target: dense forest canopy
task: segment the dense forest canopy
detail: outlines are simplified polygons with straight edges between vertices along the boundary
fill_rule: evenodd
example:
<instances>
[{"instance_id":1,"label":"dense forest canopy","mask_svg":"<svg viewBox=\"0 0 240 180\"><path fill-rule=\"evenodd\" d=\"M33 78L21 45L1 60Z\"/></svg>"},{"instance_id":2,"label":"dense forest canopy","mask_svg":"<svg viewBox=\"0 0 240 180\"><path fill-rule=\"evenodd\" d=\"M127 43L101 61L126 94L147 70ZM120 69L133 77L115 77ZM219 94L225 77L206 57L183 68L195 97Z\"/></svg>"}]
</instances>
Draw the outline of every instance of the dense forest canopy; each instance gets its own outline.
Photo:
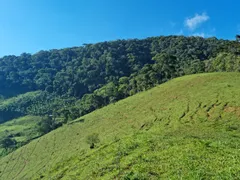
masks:
<instances>
[{"instance_id":1,"label":"dense forest canopy","mask_svg":"<svg viewBox=\"0 0 240 180\"><path fill-rule=\"evenodd\" d=\"M4 121L27 114L44 116L45 115L53 114L66 120L76 118L103 106L152 87L175 77L184 75L204 72L227 71L240 71L240 60L239 56L240 48L238 41L219 40L216 38L210 38L175 36L160 36L140 40L136 39L128 40L121 40L91 44L86 44L80 47L68 48L59 50L41 51L32 55L25 52L19 56L5 56L0 59L0 91L1 99L6 101L0 102L0 123Z\"/></svg>"}]
</instances>

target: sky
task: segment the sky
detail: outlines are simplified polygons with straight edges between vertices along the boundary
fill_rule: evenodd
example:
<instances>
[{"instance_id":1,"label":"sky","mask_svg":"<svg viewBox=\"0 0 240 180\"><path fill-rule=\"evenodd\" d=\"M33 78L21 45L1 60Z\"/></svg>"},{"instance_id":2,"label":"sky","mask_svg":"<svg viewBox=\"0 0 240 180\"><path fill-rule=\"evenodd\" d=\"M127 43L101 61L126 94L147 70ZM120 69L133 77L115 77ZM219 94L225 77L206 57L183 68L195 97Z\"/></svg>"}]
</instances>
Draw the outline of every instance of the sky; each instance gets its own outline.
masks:
<instances>
[{"instance_id":1,"label":"sky","mask_svg":"<svg viewBox=\"0 0 240 180\"><path fill-rule=\"evenodd\" d=\"M19 55L25 52L33 54L41 50L57 49L76 46L80 46L85 43L93 43L111 40L122 39L144 38L153 36L170 35L201 36L206 38L214 36L221 39L227 39L234 40L237 33L240 33L240 15L239 10L240 4L240 0L156 0L0 0L0 57L7 55Z\"/></svg>"}]
</instances>

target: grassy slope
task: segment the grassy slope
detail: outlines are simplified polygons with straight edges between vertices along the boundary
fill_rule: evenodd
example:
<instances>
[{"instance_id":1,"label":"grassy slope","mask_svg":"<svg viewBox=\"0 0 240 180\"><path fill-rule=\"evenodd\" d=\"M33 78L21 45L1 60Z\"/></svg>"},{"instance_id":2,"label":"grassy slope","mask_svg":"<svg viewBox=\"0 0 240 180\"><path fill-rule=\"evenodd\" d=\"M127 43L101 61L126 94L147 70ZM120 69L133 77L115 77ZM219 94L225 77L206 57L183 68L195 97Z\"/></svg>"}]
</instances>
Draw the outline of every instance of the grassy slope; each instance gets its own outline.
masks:
<instances>
[{"instance_id":1,"label":"grassy slope","mask_svg":"<svg viewBox=\"0 0 240 180\"><path fill-rule=\"evenodd\" d=\"M0 159L0 179L47 179L113 179L118 177L128 179L156 179L160 177L168 179L196 179L200 178L217 179L229 179L240 175L240 166L238 162L240 154L240 73L214 73L189 76L178 78L150 90L136 95L86 115L72 124L66 125L36 140L8 155ZM86 136L94 132L98 133L101 141L97 148L91 151L85 141Z\"/></svg>"},{"instance_id":2,"label":"grassy slope","mask_svg":"<svg viewBox=\"0 0 240 180\"><path fill-rule=\"evenodd\" d=\"M0 137L4 137L9 136L16 140L19 143L25 143L29 140L38 136L40 135L36 132L36 128L35 127L38 122L40 122L41 118L36 116L25 116L20 118L19 118L0 124ZM0 148L0 153L4 150Z\"/></svg>"}]
</instances>

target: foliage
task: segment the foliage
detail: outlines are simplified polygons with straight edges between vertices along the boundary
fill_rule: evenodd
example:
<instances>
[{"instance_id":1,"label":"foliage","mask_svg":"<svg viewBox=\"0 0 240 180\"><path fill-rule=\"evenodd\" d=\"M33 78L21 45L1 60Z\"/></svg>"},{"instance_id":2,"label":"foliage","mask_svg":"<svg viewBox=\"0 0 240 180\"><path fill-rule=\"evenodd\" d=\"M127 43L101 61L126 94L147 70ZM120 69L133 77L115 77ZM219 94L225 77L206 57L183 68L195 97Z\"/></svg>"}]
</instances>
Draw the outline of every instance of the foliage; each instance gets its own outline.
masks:
<instances>
[{"instance_id":1,"label":"foliage","mask_svg":"<svg viewBox=\"0 0 240 180\"><path fill-rule=\"evenodd\" d=\"M42 134L45 134L61 126L62 124L57 122L52 115L48 115L50 116L43 117L41 121L38 124L38 129L37 127L38 131Z\"/></svg>"},{"instance_id":2,"label":"foliage","mask_svg":"<svg viewBox=\"0 0 240 180\"><path fill-rule=\"evenodd\" d=\"M165 37L161 36L144 39L121 40L92 44L88 44L81 47L68 48L59 50L41 51L33 55L24 53L19 56L6 56L0 59L0 123L28 115L44 117L44 121L37 126L42 135L49 132L62 124L73 120L105 106L142 91L149 89L174 78L185 75L207 72L240 71L240 50L239 42L231 41L219 40L215 38L209 38L174 36ZM49 115L53 115L55 119L53 122L46 122ZM35 131L35 127L31 129Z\"/></svg>"},{"instance_id":3,"label":"foliage","mask_svg":"<svg viewBox=\"0 0 240 180\"><path fill-rule=\"evenodd\" d=\"M208 71L213 72L226 72L224 71L231 72L240 72L240 56L234 54L228 53L219 53L217 57L213 59L210 59L207 65Z\"/></svg>"},{"instance_id":4,"label":"foliage","mask_svg":"<svg viewBox=\"0 0 240 180\"><path fill-rule=\"evenodd\" d=\"M91 44L87 44L81 47L68 48L59 50L41 51L33 55L24 53L19 56L7 56L0 58L0 138L9 137L2 143L6 145L15 144L14 148L24 145L40 135L45 134L59 127L64 123L71 121L68 125L76 123L74 120L104 106L113 103L113 105L118 101L127 97L146 90L180 76L208 72L240 72L240 47L239 42L233 41L219 40L215 38L208 38L176 36L159 36L140 40L136 39L128 40L121 40ZM88 134L89 139L88 143L92 148L99 140L98 136L91 133L96 132L96 128L89 130L87 134L82 134L81 138ZM144 178L148 179L148 175L137 171L133 170L119 176L129 178ZM142 117L135 113L130 122L125 123L125 128L128 123L132 125L133 129ZM163 118L158 116L153 107L148 107L150 110L149 118L154 116L154 120ZM238 130L238 125L230 124L226 129L232 132ZM165 101L164 106L178 98L174 95L177 91L172 93L172 97ZM119 116L120 112L107 115L109 121ZM141 127L148 129L152 126L153 122L144 122ZM122 122L127 116L121 116L112 124L115 125ZM187 113L187 109L186 112L181 112L179 119L183 120ZM206 117L199 114L199 120L204 121ZM142 108L138 113L140 114L148 110ZM206 102L206 106L211 110L212 105ZM125 148L126 155L132 148ZM192 87L192 84L186 84L187 87ZM166 95L166 92L161 92L160 95ZM128 107L133 109L139 105ZM232 85L226 84L227 89ZM168 117L164 115L165 119L169 119L170 115ZM176 88L181 91L181 86ZM133 118L136 123L131 122ZM20 124L25 121L29 123ZM195 98L195 93L194 96L187 98ZM206 116L211 117L207 112ZM161 112L165 108L161 107ZM170 88L167 94L171 92ZM174 109L172 106L168 109ZM4 152L0 154L9 154ZM221 113L218 118L222 117ZM122 111L130 111L126 109ZM107 129L103 128L103 132ZM1 150L6 146L2 146Z\"/></svg>"},{"instance_id":5,"label":"foliage","mask_svg":"<svg viewBox=\"0 0 240 180\"><path fill-rule=\"evenodd\" d=\"M35 115L40 114L32 111L30 113L30 107L33 106L34 103L39 102L39 103L42 102L43 99L46 98L46 94L44 92L38 91L34 91L36 92L30 92L11 98L5 100L1 102L0 103L0 123L16 118L20 116L23 116L29 113Z\"/></svg>"},{"instance_id":6,"label":"foliage","mask_svg":"<svg viewBox=\"0 0 240 180\"><path fill-rule=\"evenodd\" d=\"M58 111L57 117L63 118L67 121L86 114L104 106L142 91L146 90L171 79L177 77L187 74L192 74L205 72L226 71L239 71L239 51L240 47L238 42L232 41L219 40L215 38L210 38L175 36L159 36L140 40L136 39L128 40L121 40L91 44L87 44L81 47L68 48L59 50L41 51L33 55L24 53L19 56L5 56L0 59L0 93L1 97L5 102L3 106L0 101L0 122L4 122L14 118L26 115L31 115L44 116ZM204 63L207 62L206 69Z\"/></svg>"},{"instance_id":7,"label":"foliage","mask_svg":"<svg viewBox=\"0 0 240 180\"><path fill-rule=\"evenodd\" d=\"M87 136L86 141L90 146L91 149L95 147L95 143L96 144L100 142L99 135L97 133L93 133L93 134Z\"/></svg>"},{"instance_id":8,"label":"foliage","mask_svg":"<svg viewBox=\"0 0 240 180\"><path fill-rule=\"evenodd\" d=\"M105 106L142 91L144 91L167 81L173 78L189 74L193 74L207 72L240 71L239 42L220 40L213 38L208 38L175 36L161 37L163 36L144 39L121 40L85 45L81 47L68 48L59 50L41 51L32 55L25 53L19 56L6 56L0 59L0 123L28 115L42 117L43 122L33 126L27 132L32 131L36 131L42 135L49 132L64 123L66 123ZM26 139L18 139L18 146L23 145L37 135L33 133ZM49 115L53 115L55 120L49 120Z\"/></svg>"},{"instance_id":9,"label":"foliage","mask_svg":"<svg viewBox=\"0 0 240 180\"><path fill-rule=\"evenodd\" d=\"M15 148L16 144L17 144L15 140L10 138L11 137L3 137L5 138L1 139L0 143L0 147L6 149L11 149Z\"/></svg>"}]
</instances>

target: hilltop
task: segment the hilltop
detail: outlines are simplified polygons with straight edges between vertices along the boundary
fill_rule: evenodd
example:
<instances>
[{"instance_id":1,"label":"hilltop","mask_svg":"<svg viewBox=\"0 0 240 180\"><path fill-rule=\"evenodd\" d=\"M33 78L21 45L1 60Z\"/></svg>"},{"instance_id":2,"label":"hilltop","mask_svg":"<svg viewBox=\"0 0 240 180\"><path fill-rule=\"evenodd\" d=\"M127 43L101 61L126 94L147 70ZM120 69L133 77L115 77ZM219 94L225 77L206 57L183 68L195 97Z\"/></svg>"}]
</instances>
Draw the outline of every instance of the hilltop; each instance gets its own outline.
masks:
<instances>
[{"instance_id":1,"label":"hilltop","mask_svg":"<svg viewBox=\"0 0 240 180\"><path fill-rule=\"evenodd\" d=\"M0 179L8 180L17 179L110 179L116 178L123 179L158 179L159 177L167 179L232 179L240 176L238 160L240 156L239 150L240 124L240 73L208 73L186 76L174 79L168 82L97 110L73 121L35 140L0 159ZM99 141L92 150L85 140L93 134L97 135Z\"/></svg>"}]
</instances>

